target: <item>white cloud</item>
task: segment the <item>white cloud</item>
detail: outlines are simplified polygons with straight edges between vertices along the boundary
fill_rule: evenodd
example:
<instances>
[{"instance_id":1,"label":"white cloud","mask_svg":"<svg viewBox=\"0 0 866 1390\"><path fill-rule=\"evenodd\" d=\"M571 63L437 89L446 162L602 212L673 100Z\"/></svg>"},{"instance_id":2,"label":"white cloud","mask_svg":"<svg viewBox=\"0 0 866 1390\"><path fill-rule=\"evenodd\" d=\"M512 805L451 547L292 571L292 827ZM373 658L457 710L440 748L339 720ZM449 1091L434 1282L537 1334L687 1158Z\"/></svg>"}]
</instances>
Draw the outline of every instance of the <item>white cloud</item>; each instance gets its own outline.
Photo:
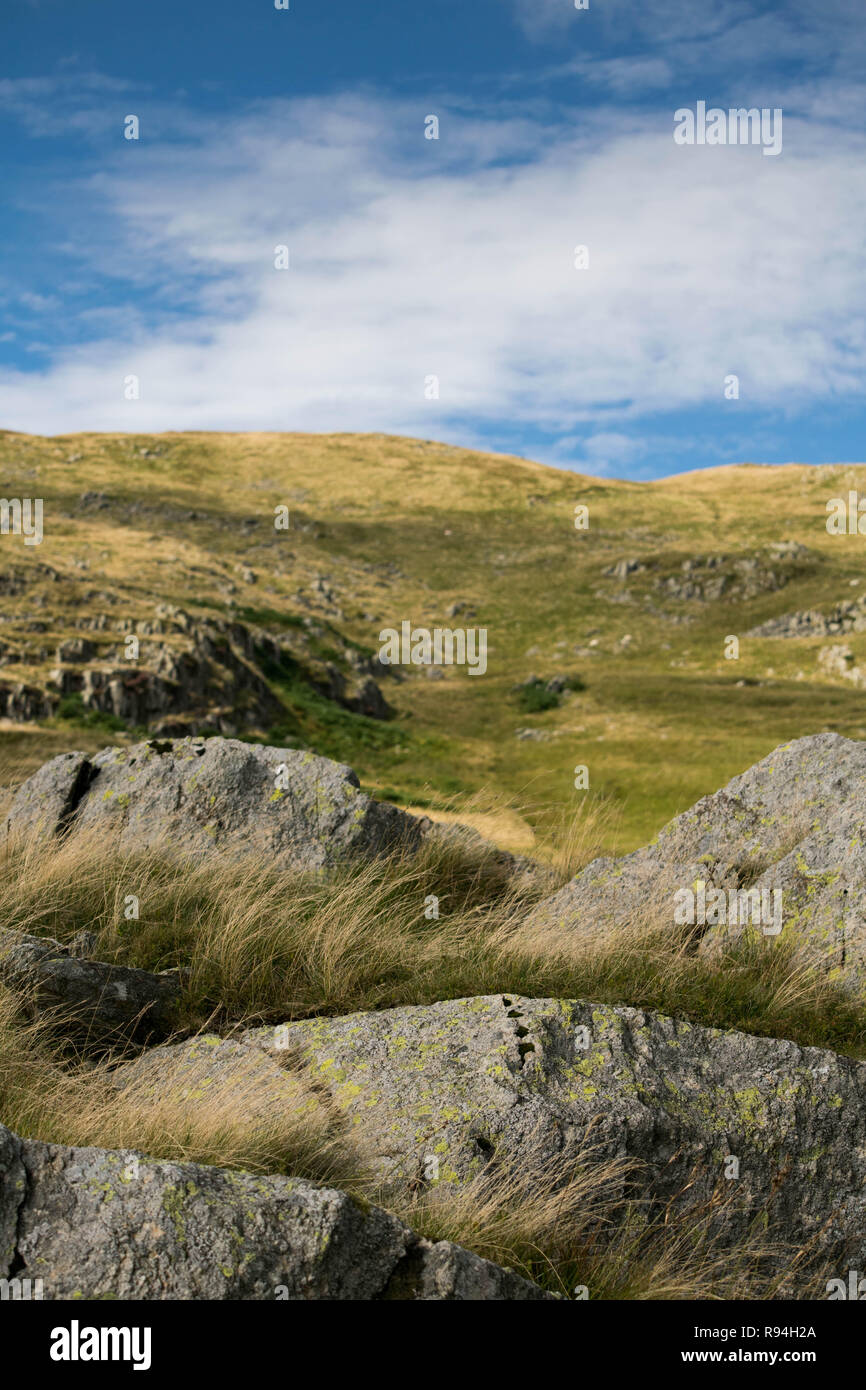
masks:
<instances>
[{"instance_id":1,"label":"white cloud","mask_svg":"<svg viewBox=\"0 0 866 1390\"><path fill-rule=\"evenodd\" d=\"M863 139L827 125L786 120L784 155L766 160L757 148L680 148L672 142L672 111L650 116L598 110L572 127L541 126L519 111L497 119L443 108L440 142L422 139L426 107L350 96L264 103L232 120L189 121L171 141L131 144L81 190L90 210L78 233L87 276L104 269L136 290L123 329L116 280L110 285L111 312L91 316L87 344L57 351L49 368L32 373L0 371L0 419L5 427L51 433L85 429L229 429L382 430L464 439L501 422L567 436L586 430L599 463L626 447L624 426L665 411L723 403L723 378L732 371L741 378L740 406L799 408L863 393L866 370ZM141 400L125 401L122 382L129 373L141 378ZM575 270L572 249L581 242L590 246L590 269ZM291 270L273 269L274 246L290 245ZM425 400L425 378L439 377L440 399Z\"/></svg>"},{"instance_id":2,"label":"white cloud","mask_svg":"<svg viewBox=\"0 0 866 1390\"><path fill-rule=\"evenodd\" d=\"M590 0L589 8L577 11L574 0L512 0L515 15L520 25L530 37L560 37L564 33L572 33L580 43L591 43L601 33L606 39L615 34L621 41L638 38L650 39L660 45L706 38L730 31L752 15L760 13L763 7L762 0L733 0L723 8L696 4L691 0Z\"/></svg>"},{"instance_id":3,"label":"white cloud","mask_svg":"<svg viewBox=\"0 0 866 1390\"><path fill-rule=\"evenodd\" d=\"M0 111L18 119L29 134L36 137L53 138L66 134L79 133L89 138L98 137L113 125L117 129L123 113L122 99L133 91L142 92L141 85L107 77L97 72L66 72L29 78L0 79Z\"/></svg>"},{"instance_id":4,"label":"white cloud","mask_svg":"<svg viewBox=\"0 0 866 1390\"><path fill-rule=\"evenodd\" d=\"M615 432L600 432L589 437L583 444L583 453L591 466L590 471L594 473L617 472L628 470L640 459L644 452L644 441Z\"/></svg>"}]
</instances>

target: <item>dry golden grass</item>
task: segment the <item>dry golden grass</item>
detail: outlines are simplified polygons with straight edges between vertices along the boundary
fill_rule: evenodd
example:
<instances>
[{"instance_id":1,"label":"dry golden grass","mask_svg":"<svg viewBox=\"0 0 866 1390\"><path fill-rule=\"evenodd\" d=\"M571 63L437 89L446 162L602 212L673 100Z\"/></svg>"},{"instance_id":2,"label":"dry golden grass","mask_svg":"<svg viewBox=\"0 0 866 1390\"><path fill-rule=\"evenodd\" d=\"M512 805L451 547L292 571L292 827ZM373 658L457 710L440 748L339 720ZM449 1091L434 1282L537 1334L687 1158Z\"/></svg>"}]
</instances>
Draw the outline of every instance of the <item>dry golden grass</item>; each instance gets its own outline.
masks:
<instances>
[{"instance_id":1,"label":"dry golden grass","mask_svg":"<svg viewBox=\"0 0 866 1390\"><path fill-rule=\"evenodd\" d=\"M24 588L4 596L5 640L22 650L8 678L43 681L56 663L56 645L77 633L83 609L100 611L104 592L110 626L94 633L101 666L116 640L115 620L152 622L154 603L180 604L196 618L229 615L279 633L283 619L329 619L310 588L317 574L328 573L343 612L334 629L369 652L381 627L405 616L429 626L442 621L452 601L470 601L490 636L490 666L483 681L453 670L443 681L387 682L387 693L401 715L392 725L335 720L288 700L311 748L350 762L367 785L391 789L402 804L432 805L487 783L517 797L531 783L547 797L569 797L573 760L590 764L593 788L616 800L623 815L609 853L645 843L667 819L771 751L777 743L825 728L865 736L861 694L847 681L830 682L817 665L819 642L744 638L735 674L724 657L721 633L740 633L781 612L829 606L851 595L860 571L856 545L825 533L826 498L866 487L864 467L724 468L643 484L588 478L519 460L388 436L171 433L155 436L86 434L53 440L3 432L0 457L10 490L28 494L35 474L46 505L46 535L38 553L19 545L12 562L26 577ZM787 586L742 602L657 604L656 580L696 554L726 551L747 555L782 536L807 545L815 562ZM23 769L30 770L63 746L99 747L124 736L69 726L0 736ZM513 685L530 675L580 674L587 684L553 709L525 717L514 706ZM609 600L615 589L602 572L627 553L649 567L629 580L633 608ZM291 505L294 529L278 536L271 523L275 504ZM591 528L575 532L572 509L584 497L591 506ZM859 663L866 661L866 632L847 639ZM105 493L106 509L78 505L87 491ZM543 739L518 741L515 728L530 723ZM42 630L35 643L29 629L37 606ZM243 577L248 565L259 577L253 585Z\"/></svg>"},{"instance_id":2,"label":"dry golden grass","mask_svg":"<svg viewBox=\"0 0 866 1390\"><path fill-rule=\"evenodd\" d=\"M817 946L793 935L766 939L758 929L746 928L740 937L708 945L692 927L675 925L671 919L671 893L661 892L632 916L614 924L586 921L567 931L547 913L531 913L515 931L509 926L497 931L491 944L523 983L523 995L547 994L547 984L558 983L557 994L644 1007L710 1027L733 1028L764 1036L789 1038L808 1046L824 1046L859 1057L866 1047L866 1000L852 996L829 977Z\"/></svg>"},{"instance_id":3,"label":"dry golden grass","mask_svg":"<svg viewBox=\"0 0 866 1390\"><path fill-rule=\"evenodd\" d=\"M470 796L440 798L438 807L433 809L410 805L403 808L411 814L425 816L443 825L466 826L480 834L487 842L517 857L527 856L551 869L560 884L566 882L596 857L606 852L605 848L616 835L621 812L616 803L588 793L577 805L550 804L531 797L531 787L525 788L522 795L509 795L500 789L486 785Z\"/></svg>"},{"instance_id":4,"label":"dry golden grass","mask_svg":"<svg viewBox=\"0 0 866 1390\"><path fill-rule=\"evenodd\" d=\"M426 816L435 822L445 825L465 825L476 831L487 840L504 850L516 855L536 854L537 844L536 834L530 824L515 810L505 807L493 810L478 810L472 809L475 798L469 798L461 810L452 811L408 805L401 808L418 817Z\"/></svg>"},{"instance_id":5,"label":"dry golden grass","mask_svg":"<svg viewBox=\"0 0 866 1390\"><path fill-rule=\"evenodd\" d=\"M564 1297L637 1301L757 1299L797 1295L798 1275L801 1289L820 1287L820 1262L811 1250L792 1248L757 1221L732 1249L721 1230L727 1206L735 1205L731 1196L718 1191L706 1200L688 1202L688 1188L658 1210L627 1195L629 1185L637 1180L641 1166L634 1160L602 1157L589 1147L568 1172L554 1162L544 1170L518 1177L514 1172L493 1169L460 1186L438 1186L395 1206L402 1220L431 1239L450 1239Z\"/></svg>"},{"instance_id":6,"label":"dry golden grass","mask_svg":"<svg viewBox=\"0 0 866 1390\"><path fill-rule=\"evenodd\" d=\"M649 905L631 921L595 929L590 922L567 930L536 908L562 875L514 873L507 858L482 842L455 834L428 836L420 853L347 866L326 876L283 870L260 858L183 863L165 848L125 854L95 834L76 834L48 845L9 839L0 846L0 926L67 941L84 927L96 933L95 958L155 971L178 967L184 972L183 1025L191 1029L255 1020L279 1022L320 1014L339 1014L483 994L515 993L530 997L578 998L650 1008L709 1026L733 1028L859 1054L866 1043L866 1006L828 978L813 950L790 936L770 940L753 931L712 950L698 949L693 930L672 925L668 900ZM590 815L566 848L570 869L594 853L597 823ZM132 893L139 899L139 919L126 921L123 902Z\"/></svg>"},{"instance_id":7,"label":"dry golden grass","mask_svg":"<svg viewBox=\"0 0 866 1390\"><path fill-rule=\"evenodd\" d=\"M205 1056L197 1061L169 1055L160 1071L158 1088L146 1071L118 1087L110 1057L96 1063L77 1057L59 1045L56 1017L25 1017L21 998L0 986L0 1116L5 1126L24 1137L67 1145L137 1150L152 1158L194 1162L263 1173L283 1173L349 1187L365 1182L365 1162L302 1071L288 1073L279 1106L273 1105L273 1087L253 1057L239 1059L232 1068L229 1086L213 1086Z\"/></svg>"}]
</instances>

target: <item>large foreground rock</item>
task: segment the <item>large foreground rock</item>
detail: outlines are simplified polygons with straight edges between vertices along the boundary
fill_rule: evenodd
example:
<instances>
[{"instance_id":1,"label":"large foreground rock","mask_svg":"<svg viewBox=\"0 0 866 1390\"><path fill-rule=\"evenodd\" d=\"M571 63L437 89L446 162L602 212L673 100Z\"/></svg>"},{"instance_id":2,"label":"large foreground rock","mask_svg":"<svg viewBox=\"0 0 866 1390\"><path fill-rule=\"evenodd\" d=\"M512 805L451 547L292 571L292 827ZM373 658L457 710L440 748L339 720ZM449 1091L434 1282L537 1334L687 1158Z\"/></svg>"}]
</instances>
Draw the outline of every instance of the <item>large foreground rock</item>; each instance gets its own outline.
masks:
<instances>
[{"instance_id":1,"label":"large foreground rock","mask_svg":"<svg viewBox=\"0 0 866 1390\"><path fill-rule=\"evenodd\" d=\"M21 1140L0 1125L0 1277L42 1281L43 1299L374 1300L382 1299L535 1301L549 1297L535 1286L449 1242L427 1243L383 1210L357 1203L343 1193L285 1177L259 1177L186 1163L151 1162L132 1152L66 1148Z\"/></svg>"},{"instance_id":2,"label":"large foreground rock","mask_svg":"<svg viewBox=\"0 0 866 1390\"><path fill-rule=\"evenodd\" d=\"M699 883L723 889L781 890L782 938L793 936L807 945L826 972L857 994L866 989L866 855L863 836L866 823L866 742L849 740L833 733L823 733L780 746L769 756L669 823L651 845L619 859L599 858L542 906L529 924L570 932L597 932L626 921L658 925L674 921L675 893ZM701 949L711 951L742 933L742 922L707 924Z\"/></svg>"},{"instance_id":3,"label":"large foreground rock","mask_svg":"<svg viewBox=\"0 0 866 1390\"><path fill-rule=\"evenodd\" d=\"M47 763L21 786L9 811L8 830L50 836L72 828L90 829L116 839L124 849L134 851L169 842L181 854L210 856L250 852L262 854L287 867L318 870L358 855L369 856L386 852L401 843L418 844L419 823L392 805L376 802L361 792L353 770L307 752L254 745L226 738L184 739L142 742L129 748L107 748L92 758L82 753L63 754Z\"/></svg>"},{"instance_id":4,"label":"large foreground rock","mask_svg":"<svg viewBox=\"0 0 866 1390\"><path fill-rule=\"evenodd\" d=\"M563 1177L589 1149L591 1164L625 1156L638 1161L636 1193L650 1208L704 1202L720 1191L724 1200L712 1219L721 1244L735 1251L757 1219L796 1249L809 1242L844 1269L866 1264L866 1064L788 1042L702 1028L630 1008L566 1001L490 996L256 1029L245 1035L247 1046L262 1048L262 1078L285 1051L307 1063L318 1088L376 1162L382 1180L405 1191L437 1183L460 1183L492 1166L527 1182L552 1165ZM155 1078L169 1075L168 1061L190 1047L207 1053L214 1085L234 1085L238 1042L210 1040L210 1047L186 1043L155 1049L134 1066L133 1076L152 1065ZM279 1082L274 1081L273 1104L281 1104ZM739 1161L739 1176L731 1177L731 1157Z\"/></svg>"},{"instance_id":5,"label":"large foreground rock","mask_svg":"<svg viewBox=\"0 0 866 1390\"><path fill-rule=\"evenodd\" d=\"M140 1040L164 1037L173 1030L181 991L180 976L174 971L158 974L83 958L55 940L35 937L18 931L0 928L0 980L13 988L24 991L38 1010L49 1010L62 1016L65 1026L93 1044L134 1038Z\"/></svg>"}]
</instances>

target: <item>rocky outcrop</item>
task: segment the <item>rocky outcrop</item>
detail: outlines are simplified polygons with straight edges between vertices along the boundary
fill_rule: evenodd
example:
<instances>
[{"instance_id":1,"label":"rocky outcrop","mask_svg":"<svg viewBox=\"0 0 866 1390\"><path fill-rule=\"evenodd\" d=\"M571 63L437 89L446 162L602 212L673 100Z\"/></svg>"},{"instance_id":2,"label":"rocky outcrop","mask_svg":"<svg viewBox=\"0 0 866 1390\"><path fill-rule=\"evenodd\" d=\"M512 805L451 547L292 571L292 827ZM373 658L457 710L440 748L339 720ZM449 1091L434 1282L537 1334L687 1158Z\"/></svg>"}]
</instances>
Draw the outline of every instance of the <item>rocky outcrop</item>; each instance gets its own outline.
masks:
<instances>
[{"instance_id":1,"label":"rocky outcrop","mask_svg":"<svg viewBox=\"0 0 866 1390\"><path fill-rule=\"evenodd\" d=\"M94 1044L131 1039L141 1041L165 1037L175 1024L181 983L177 971L159 974L82 958L73 946L65 947L53 939L36 937L17 931L0 928L0 981L25 992L34 1007L62 1015L65 1028Z\"/></svg>"},{"instance_id":2,"label":"rocky outcrop","mask_svg":"<svg viewBox=\"0 0 866 1390\"><path fill-rule=\"evenodd\" d=\"M67 1148L19 1139L0 1125L0 1277L40 1282L44 1300L308 1300L537 1301L551 1297L525 1280L449 1242L426 1242L384 1210L357 1202L344 1193L286 1177L259 1177L186 1163L153 1162L134 1152Z\"/></svg>"},{"instance_id":3,"label":"rocky outcrop","mask_svg":"<svg viewBox=\"0 0 866 1390\"><path fill-rule=\"evenodd\" d=\"M210 727L232 734L242 721L253 727L265 727L279 716L282 707L255 663L253 635L244 624L216 619L194 619L181 609L158 604L153 620L122 620L116 627L126 637L134 636L138 644L134 657L127 656L123 644L98 649L92 641L77 636L60 643L56 658L64 664L51 672L50 681L61 697L79 696L83 709L118 718L130 726L151 728L155 733L187 733L190 725L207 721Z\"/></svg>"},{"instance_id":4,"label":"rocky outcrop","mask_svg":"<svg viewBox=\"0 0 866 1390\"><path fill-rule=\"evenodd\" d=\"M503 994L251 1028L239 1036L165 1041L112 1068L113 1082L141 1105L175 1099L180 1110L247 1093L251 1120L297 1110L301 1093L325 1116L328 1134L370 1165L388 1206L426 1193L430 1202L484 1175L536 1193L539 1182L565 1185L575 1168L626 1160L605 1195L620 1199L612 1219L640 1223L668 1212L705 1227L716 1246L739 1258L754 1232L764 1230L783 1278L782 1296L821 1297L827 1283L818 1263L842 1272L866 1266L866 1065L826 1050L692 1024L635 1008ZM297 1179L253 1176L120 1154L26 1143L0 1129L0 1260L19 1278L43 1278L48 1298L530 1299L541 1291L453 1245L427 1243L390 1214ZM712 953L745 932L759 933L768 952L792 938L853 994L866 992L866 743L823 734L786 744L669 823L654 843L620 859L599 859L529 912L523 931L569 935L687 924L677 915L683 893L700 912L687 928L693 950ZM11 831L46 836L90 831L130 852L167 843L183 855L267 855L273 862L313 871L439 838L474 855L498 855L467 828L417 820L363 795L352 770L302 752L217 739L158 741L53 759L18 790L8 819ZM98 1036L121 1035L141 1025L150 1042L168 1034L179 992L178 975L156 976L95 962L89 935L68 946L6 930L0 934L0 976L38 1001L88 1014ZM508 878L544 872L503 854L501 869ZM743 900L760 910L754 921L737 914ZM779 900L779 920L761 913Z\"/></svg>"},{"instance_id":5,"label":"rocky outcrop","mask_svg":"<svg viewBox=\"0 0 866 1390\"><path fill-rule=\"evenodd\" d=\"M21 786L10 808L8 830L51 836L71 828L101 832L128 851L169 844L180 855L260 854L285 867L319 870L356 856L375 856L402 846L417 846L420 836L419 822L388 803L377 803L360 791L358 779L350 768L299 750L264 747L229 739L152 740L125 748L107 748L91 759L82 753L64 754L46 764Z\"/></svg>"},{"instance_id":6,"label":"rocky outcrop","mask_svg":"<svg viewBox=\"0 0 866 1390\"><path fill-rule=\"evenodd\" d=\"M677 1208L723 1196L711 1218L719 1242L734 1250L757 1220L789 1247L813 1242L826 1258L866 1261L866 1064L788 1042L699 1027L635 1009L569 1001L492 996L255 1029L244 1035L246 1047L261 1049L262 1097L270 1085L274 1107L284 1103L278 1059L288 1053L307 1066L318 1087L374 1160L385 1185L401 1191L463 1183L481 1172L507 1170L519 1185L553 1170L565 1178L577 1162L629 1157L639 1165L620 1195L634 1197L644 1217L670 1203ZM212 1038L155 1049L132 1065L138 1083L150 1068L160 1094L168 1083L182 1088L186 1054L200 1089L203 1063L215 1085L234 1085L240 1043Z\"/></svg>"},{"instance_id":7,"label":"rocky outcrop","mask_svg":"<svg viewBox=\"0 0 866 1390\"><path fill-rule=\"evenodd\" d=\"M356 713L378 720L387 720L393 718L396 712L392 706L388 703L376 681L371 676L365 676L354 684L345 698L346 707Z\"/></svg>"},{"instance_id":8,"label":"rocky outcrop","mask_svg":"<svg viewBox=\"0 0 866 1390\"><path fill-rule=\"evenodd\" d=\"M394 716L395 710L389 705L376 681L369 674L363 674L363 668L358 661L353 663L359 678L348 681L342 672L330 662L310 669L310 682L315 690L320 694L354 713L379 720L388 720Z\"/></svg>"},{"instance_id":9,"label":"rocky outcrop","mask_svg":"<svg viewBox=\"0 0 866 1390\"><path fill-rule=\"evenodd\" d=\"M83 663L93 659L97 651L95 644L89 639L82 637L73 637L63 641L58 645L56 656L57 662L68 663Z\"/></svg>"},{"instance_id":10,"label":"rocky outcrop","mask_svg":"<svg viewBox=\"0 0 866 1390\"><path fill-rule=\"evenodd\" d=\"M690 556L673 569L670 560L665 556L623 557L602 570L604 578L617 581L617 587L595 590L596 596L608 602L626 603L635 601L635 594L628 586L628 581L653 572L652 588L661 599L687 603L742 602L782 589L790 582L811 572L818 562L818 557L806 547L795 541L781 541L750 554L711 554ZM660 611L645 593L642 601L648 612ZM662 609L662 615L674 621L686 621L686 614L666 614Z\"/></svg>"},{"instance_id":11,"label":"rocky outcrop","mask_svg":"<svg viewBox=\"0 0 866 1390\"><path fill-rule=\"evenodd\" d=\"M860 687L866 685L866 673L860 665L855 664L855 656L850 647L842 644L834 644L829 647L821 648L818 655L818 666L820 670L830 676L849 681Z\"/></svg>"},{"instance_id":12,"label":"rocky outcrop","mask_svg":"<svg viewBox=\"0 0 866 1390\"><path fill-rule=\"evenodd\" d=\"M730 892L749 890L760 895L780 891L781 937L794 936L812 951L821 967L857 994L866 989L866 858L862 836L866 816L866 744L826 732L786 744L669 823L651 845L620 858L597 859L539 908L535 920L569 932L591 932L628 920L675 924L676 894L695 890L708 902L712 888L727 895L717 921L695 922L701 950L711 951L756 925L732 919ZM773 943L776 924L761 920L756 928ZM762 895L760 913L769 902Z\"/></svg>"},{"instance_id":13,"label":"rocky outcrop","mask_svg":"<svg viewBox=\"0 0 866 1390\"><path fill-rule=\"evenodd\" d=\"M59 714L68 718L98 714L162 736L194 735L206 731L231 736L244 729L267 730L285 716L285 706L269 683L269 674L296 680L353 712L374 719L389 719L395 714L372 675L388 672L333 630L329 631L329 645L347 670L316 657L316 644L301 623L273 634L248 623L230 618L190 613L174 604L158 603L147 616L118 618L103 611L58 614L58 624L100 634L99 640L76 633L63 638L53 649L32 643L32 634L45 631L49 624L31 618L15 620L15 644L0 643L0 664L47 668L31 685L0 683L0 715L27 723ZM117 595L92 591L80 597L82 605L117 605ZM130 607L140 605L138 596L129 598ZM18 592L10 574L11 592Z\"/></svg>"},{"instance_id":14,"label":"rocky outcrop","mask_svg":"<svg viewBox=\"0 0 866 1390\"><path fill-rule=\"evenodd\" d=\"M860 595L855 599L840 602L827 614L817 610L803 610L773 618L751 629L746 635L752 637L793 638L826 637L845 633L866 631L866 595Z\"/></svg>"},{"instance_id":15,"label":"rocky outcrop","mask_svg":"<svg viewBox=\"0 0 866 1390\"><path fill-rule=\"evenodd\" d=\"M624 581L633 575L644 572L646 566L635 558L623 558L604 568L602 572L605 577Z\"/></svg>"},{"instance_id":16,"label":"rocky outcrop","mask_svg":"<svg viewBox=\"0 0 866 1390\"><path fill-rule=\"evenodd\" d=\"M30 722L50 717L56 709L56 699L41 689L21 682L10 683L0 681L0 716L19 722Z\"/></svg>"},{"instance_id":17,"label":"rocky outcrop","mask_svg":"<svg viewBox=\"0 0 866 1390\"><path fill-rule=\"evenodd\" d=\"M806 570L810 554L806 547L796 542L782 542L769 546L766 551L751 555L711 555L694 557L683 562L679 573L660 577L655 582L656 589L665 597L683 601L713 602L723 599L727 601L745 601L764 593L777 591Z\"/></svg>"}]
</instances>

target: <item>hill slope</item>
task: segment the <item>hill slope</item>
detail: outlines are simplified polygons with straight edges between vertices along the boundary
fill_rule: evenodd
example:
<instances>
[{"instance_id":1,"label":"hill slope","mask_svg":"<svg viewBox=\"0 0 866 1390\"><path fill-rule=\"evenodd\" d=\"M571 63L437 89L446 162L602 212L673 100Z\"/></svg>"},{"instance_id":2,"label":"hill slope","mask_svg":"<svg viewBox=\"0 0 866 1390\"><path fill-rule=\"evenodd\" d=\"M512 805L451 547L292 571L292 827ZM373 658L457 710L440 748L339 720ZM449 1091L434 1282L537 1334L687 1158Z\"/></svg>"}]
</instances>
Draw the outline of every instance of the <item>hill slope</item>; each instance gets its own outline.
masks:
<instances>
[{"instance_id":1,"label":"hill slope","mask_svg":"<svg viewBox=\"0 0 866 1390\"><path fill-rule=\"evenodd\" d=\"M304 747L352 763L367 786L406 805L460 810L509 847L530 848L535 835L594 796L608 797L619 813L607 832L607 848L623 851L645 841L669 818L788 739L826 729L866 737L859 668L866 654L858 607L840 619L831 610L858 599L863 539L826 533L826 503L866 484L866 467L734 466L644 483L609 481L418 440L354 435L91 434L49 439L0 434L3 496L44 499L44 541L29 547L20 534L0 536L3 625L0 631L0 753L14 782L61 748L96 748L142 732L219 732ZM488 669L483 678L452 667L435 680L424 667L388 671L376 662L380 630L406 621L425 627L484 627L488 633ZM747 635L783 615L818 608L833 620L793 638ZM577 765L588 767L590 793L573 787ZM729 636L740 638L739 660L724 657ZM289 508L289 530L274 528L278 507ZM579 504L589 508L588 529L574 527ZM139 639L138 659L126 656L129 636Z\"/></svg>"}]
</instances>

